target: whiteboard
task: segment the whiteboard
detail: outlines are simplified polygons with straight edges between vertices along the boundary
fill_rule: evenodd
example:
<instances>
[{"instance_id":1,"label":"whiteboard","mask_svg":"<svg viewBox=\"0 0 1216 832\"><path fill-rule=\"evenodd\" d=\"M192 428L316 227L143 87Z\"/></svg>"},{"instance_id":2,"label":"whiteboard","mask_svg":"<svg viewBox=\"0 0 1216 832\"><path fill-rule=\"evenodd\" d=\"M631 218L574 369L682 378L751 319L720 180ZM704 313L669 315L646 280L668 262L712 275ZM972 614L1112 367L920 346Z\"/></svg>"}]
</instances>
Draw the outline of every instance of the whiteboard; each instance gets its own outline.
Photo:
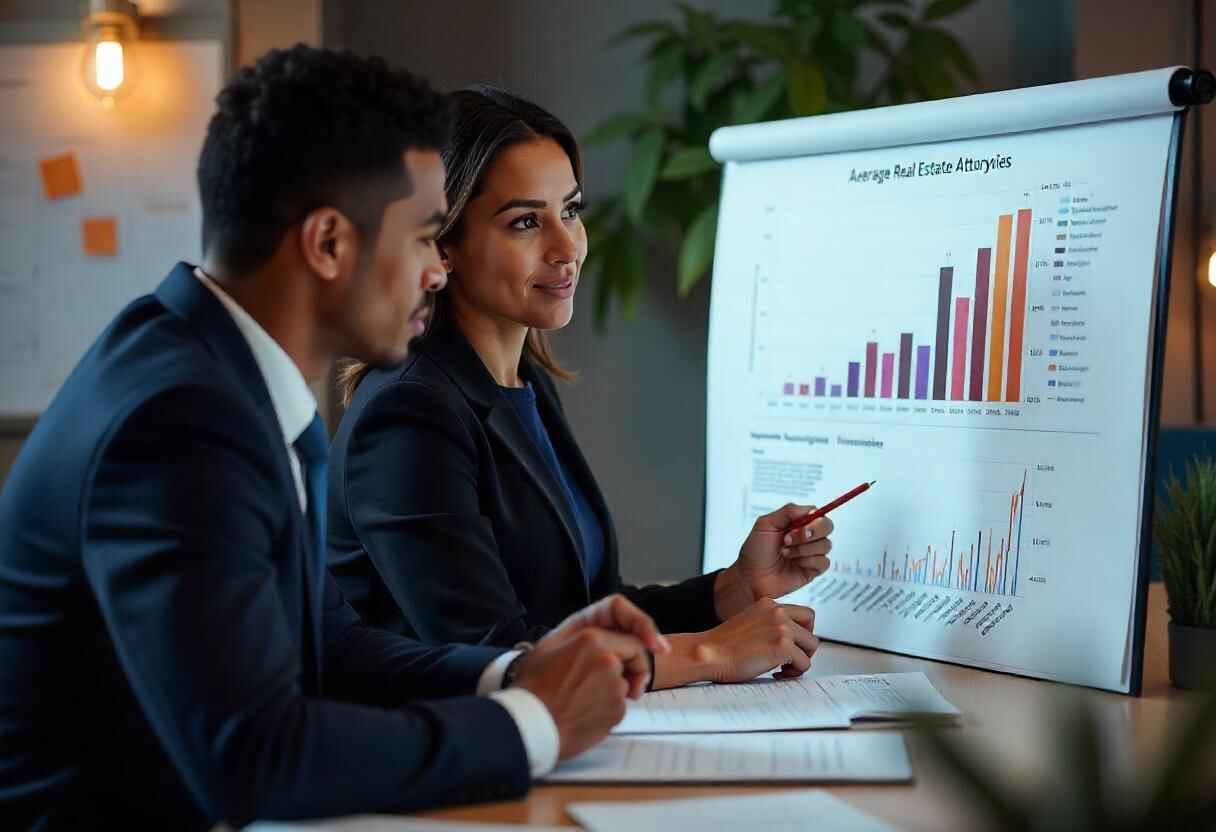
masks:
<instances>
[{"instance_id":1,"label":"whiteboard","mask_svg":"<svg viewBox=\"0 0 1216 832\"><path fill-rule=\"evenodd\" d=\"M836 511L831 570L785 600L815 607L817 633L827 638L1014 673L1127 692L1134 688L1137 595L1142 573L1144 486L1157 316L1162 303L1157 263L1177 125L1167 71L718 131L710 147L725 165L712 288L708 365L706 571L730 565L756 517L788 502L823 504L864 481L877 480L875 488Z\"/></svg>"},{"instance_id":2,"label":"whiteboard","mask_svg":"<svg viewBox=\"0 0 1216 832\"><path fill-rule=\"evenodd\" d=\"M199 258L201 217L195 181L195 164L223 77L223 48L219 41L141 42L137 46L140 76L130 96L108 111L86 91L78 73L82 47L75 44L0 47L0 111L6 114L0 129L0 342L0 417L34 417L44 410L91 342L124 305L154 288L178 260ZM73 159L80 189L60 198L47 198L40 161L66 157ZM116 249L106 244L86 254L84 221L94 219L113 225Z\"/></svg>"}]
</instances>

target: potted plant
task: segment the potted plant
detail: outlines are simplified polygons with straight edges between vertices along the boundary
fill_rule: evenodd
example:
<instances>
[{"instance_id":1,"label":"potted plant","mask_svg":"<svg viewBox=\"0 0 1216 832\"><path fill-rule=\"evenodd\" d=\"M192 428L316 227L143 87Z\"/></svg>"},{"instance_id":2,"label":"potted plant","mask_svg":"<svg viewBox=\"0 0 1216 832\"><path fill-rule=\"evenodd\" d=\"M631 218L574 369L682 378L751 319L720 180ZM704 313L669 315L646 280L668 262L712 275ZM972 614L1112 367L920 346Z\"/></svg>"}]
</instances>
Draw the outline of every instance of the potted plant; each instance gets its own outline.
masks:
<instances>
[{"instance_id":1,"label":"potted plant","mask_svg":"<svg viewBox=\"0 0 1216 832\"><path fill-rule=\"evenodd\" d=\"M1044 750L1042 769L1035 783L1002 775L993 763L1003 757L998 749L980 749L961 740L955 731L927 722L919 725L929 753L957 788L942 790L967 804L971 828L1016 832L1028 830L1069 830L1073 832L1148 832L1156 830L1216 830L1216 774L1211 765L1212 745L1216 740L1216 695L1210 695L1179 715L1159 754L1133 768L1122 765L1103 729L1102 713L1079 697L1066 697L1042 715L1052 726L1043 735L1052 746Z\"/></svg>"},{"instance_id":2,"label":"potted plant","mask_svg":"<svg viewBox=\"0 0 1216 832\"><path fill-rule=\"evenodd\" d=\"M727 18L678 2L679 18L644 21L628 28L615 40L646 40L646 98L635 111L613 115L584 136L584 145L623 141L631 146L621 194L595 200L596 208L585 218L593 242L583 275L598 278L595 306L597 325L603 326L614 301L630 317L647 281L647 243L674 244L678 253L675 287L681 297L687 295L711 268L720 184L720 167L707 150L710 133L722 126L857 109L957 95L979 81L979 70L965 48L941 23L973 4L974 0L936 0L918 5L906 0L776 0L769 22ZM879 64L875 81L861 71L863 58Z\"/></svg>"},{"instance_id":3,"label":"potted plant","mask_svg":"<svg viewBox=\"0 0 1216 832\"><path fill-rule=\"evenodd\" d=\"M1162 573L1168 597L1169 623L1169 668L1171 683L1180 688L1216 688L1216 460L1196 458L1186 466L1183 480L1172 472L1166 486L1167 499L1158 503L1154 524L1154 533L1162 559Z\"/></svg>"}]
</instances>

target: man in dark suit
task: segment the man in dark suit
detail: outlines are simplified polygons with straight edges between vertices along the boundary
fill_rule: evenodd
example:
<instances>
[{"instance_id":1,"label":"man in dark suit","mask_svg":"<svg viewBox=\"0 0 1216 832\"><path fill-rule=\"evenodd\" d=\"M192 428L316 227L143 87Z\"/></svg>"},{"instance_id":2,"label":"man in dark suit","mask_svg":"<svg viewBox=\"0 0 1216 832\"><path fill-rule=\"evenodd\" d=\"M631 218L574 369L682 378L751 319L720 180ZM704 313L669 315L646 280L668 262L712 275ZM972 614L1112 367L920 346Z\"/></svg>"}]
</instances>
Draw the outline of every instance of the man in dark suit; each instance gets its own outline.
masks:
<instances>
[{"instance_id":1,"label":"man in dark suit","mask_svg":"<svg viewBox=\"0 0 1216 832\"><path fill-rule=\"evenodd\" d=\"M462 646L431 648L362 626L324 569L325 438L307 382L323 379L335 355L351 354L376 364L400 362L425 317L424 295L445 283L433 238L446 211L439 149L445 140L447 103L420 80L373 60L301 46L267 56L238 75L220 95L197 168L204 219L204 266L178 265L153 294L136 300L100 335L30 435L0 497L0 810L4 829L133 826L179 829L377 810L397 810L520 795L533 777L602 737L648 680L646 649L666 649L650 620L619 596L575 615L531 652Z\"/></svg>"}]
</instances>

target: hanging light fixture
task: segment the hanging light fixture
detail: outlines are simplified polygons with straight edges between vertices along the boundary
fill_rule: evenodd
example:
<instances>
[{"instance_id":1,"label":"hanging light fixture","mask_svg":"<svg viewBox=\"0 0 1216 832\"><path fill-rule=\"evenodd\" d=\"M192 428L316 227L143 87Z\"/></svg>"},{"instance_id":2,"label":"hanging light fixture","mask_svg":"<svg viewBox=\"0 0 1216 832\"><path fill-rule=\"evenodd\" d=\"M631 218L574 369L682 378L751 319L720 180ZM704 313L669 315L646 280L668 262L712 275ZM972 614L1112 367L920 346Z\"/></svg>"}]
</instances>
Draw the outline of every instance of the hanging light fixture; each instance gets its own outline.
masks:
<instances>
[{"instance_id":1,"label":"hanging light fixture","mask_svg":"<svg viewBox=\"0 0 1216 832\"><path fill-rule=\"evenodd\" d=\"M1207 279L1210 286L1216 289L1216 229L1209 233L1209 248L1211 251L1208 262Z\"/></svg>"},{"instance_id":2,"label":"hanging light fixture","mask_svg":"<svg viewBox=\"0 0 1216 832\"><path fill-rule=\"evenodd\" d=\"M129 0L89 0L89 12L84 22L85 50L81 65L82 78L86 86L107 109L131 91L137 79L137 64L134 46L138 36L136 4Z\"/></svg>"}]
</instances>

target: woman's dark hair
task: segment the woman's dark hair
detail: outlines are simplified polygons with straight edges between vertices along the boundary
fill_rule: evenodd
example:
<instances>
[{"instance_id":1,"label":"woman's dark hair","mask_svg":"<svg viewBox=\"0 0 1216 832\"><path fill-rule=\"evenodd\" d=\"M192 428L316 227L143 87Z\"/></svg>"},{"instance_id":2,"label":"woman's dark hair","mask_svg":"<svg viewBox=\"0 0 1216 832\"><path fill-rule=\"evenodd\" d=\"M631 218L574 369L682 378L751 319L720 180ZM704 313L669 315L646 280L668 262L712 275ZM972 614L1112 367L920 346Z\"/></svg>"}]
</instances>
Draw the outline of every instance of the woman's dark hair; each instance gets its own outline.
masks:
<instances>
[{"instance_id":1,"label":"woman's dark hair","mask_svg":"<svg viewBox=\"0 0 1216 832\"><path fill-rule=\"evenodd\" d=\"M409 148L439 149L447 144L451 123L450 102L420 77L388 67L382 59L302 45L268 52L252 66L241 69L216 97L217 111L210 121L196 171L203 217L203 249L238 275L255 269L271 258L288 229L314 210L327 205L338 208L370 238L377 234L386 204L411 193L413 188L401 156Z\"/></svg>"},{"instance_id":2,"label":"woman's dark hair","mask_svg":"<svg viewBox=\"0 0 1216 832\"><path fill-rule=\"evenodd\" d=\"M464 232L465 209L481 192L490 166L505 148L543 138L552 139L566 152L579 186L584 182L581 157L574 135L562 122L543 108L491 86L475 85L451 94L455 120L451 138L442 153L446 171L445 191L449 207L447 222L439 234L439 244L460 239ZM523 353L532 362L559 379L570 381L574 376L560 364L554 355L546 333L530 328ZM344 404L348 406L358 385L370 369L364 362L346 362L338 375ZM450 301L443 291L435 296L430 332L451 316Z\"/></svg>"}]
</instances>

